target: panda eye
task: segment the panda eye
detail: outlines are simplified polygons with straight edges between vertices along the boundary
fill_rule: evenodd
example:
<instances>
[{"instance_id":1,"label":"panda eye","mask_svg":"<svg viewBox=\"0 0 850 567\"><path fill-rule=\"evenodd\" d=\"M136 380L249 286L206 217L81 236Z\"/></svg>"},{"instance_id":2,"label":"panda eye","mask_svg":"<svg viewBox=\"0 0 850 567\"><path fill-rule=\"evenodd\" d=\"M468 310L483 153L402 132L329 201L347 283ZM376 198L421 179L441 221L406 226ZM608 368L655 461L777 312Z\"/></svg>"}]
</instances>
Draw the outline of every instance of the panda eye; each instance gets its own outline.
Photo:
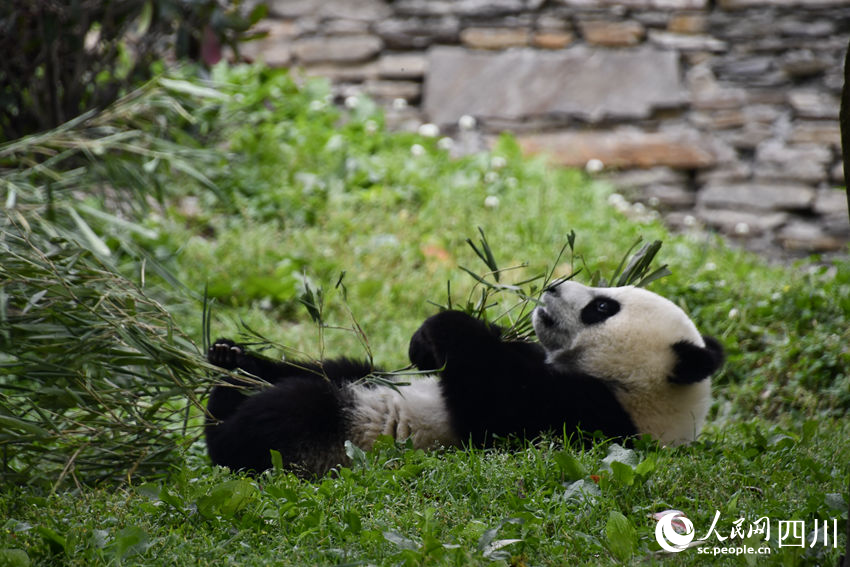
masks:
<instances>
[{"instance_id":1,"label":"panda eye","mask_svg":"<svg viewBox=\"0 0 850 567\"><path fill-rule=\"evenodd\" d=\"M618 313L620 309L620 305L616 300L606 297L599 297L588 303L581 313L581 319L584 324L589 325L600 323Z\"/></svg>"}]
</instances>

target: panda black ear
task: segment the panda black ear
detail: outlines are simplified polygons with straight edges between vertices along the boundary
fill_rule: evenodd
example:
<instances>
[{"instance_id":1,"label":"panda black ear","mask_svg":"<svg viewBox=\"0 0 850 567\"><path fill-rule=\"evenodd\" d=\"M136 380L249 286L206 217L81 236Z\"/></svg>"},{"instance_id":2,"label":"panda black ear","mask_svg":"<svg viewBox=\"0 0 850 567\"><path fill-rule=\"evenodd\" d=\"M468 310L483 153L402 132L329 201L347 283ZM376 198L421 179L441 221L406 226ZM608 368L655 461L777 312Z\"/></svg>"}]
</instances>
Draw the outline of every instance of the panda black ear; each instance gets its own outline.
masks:
<instances>
[{"instance_id":1,"label":"panda black ear","mask_svg":"<svg viewBox=\"0 0 850 567\"><path fill-rule=\"evenodd\" d=\"M708 336L703 336L706 347L701 347L687 341L676 342L672 347L677 356L677 362L669 379L672 383L685 384L696 383L710 376L721 366L725 358L722 346L716 339Z\"/></svg>"}]
</instances>

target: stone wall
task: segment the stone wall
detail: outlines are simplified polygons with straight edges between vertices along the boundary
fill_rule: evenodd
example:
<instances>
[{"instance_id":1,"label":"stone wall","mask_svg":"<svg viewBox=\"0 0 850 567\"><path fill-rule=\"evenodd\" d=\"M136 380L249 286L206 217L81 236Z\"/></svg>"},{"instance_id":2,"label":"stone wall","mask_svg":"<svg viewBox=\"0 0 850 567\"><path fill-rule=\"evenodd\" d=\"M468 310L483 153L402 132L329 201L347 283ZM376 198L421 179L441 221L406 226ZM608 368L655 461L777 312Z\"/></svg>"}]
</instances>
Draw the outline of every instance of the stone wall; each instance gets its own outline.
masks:
<instances>
[{"instance_id":1,"label":"stone wall","mask_svg":"<svg viewBox=\"0 0 850 567\"><path fill-rule=\"evenodd\" d=\"M673 226L705 225L758 248L781 254L842 250L850 236L843 184L837 120L844 54L850 39L850 0L269 0L268 38L246 46L246 54L274 65L302 67L307 73L331 78L340 98L363 92L387 104L388 120L397 128L415 128L424 122L435 123L445 134L462 136L461 148L483 147L499 130L512 129L527 152L549 152L558 163L582 167L594 159L629 198L659 210ZM465 116L475 117L475 130L458 132L458 121Z\"/></svg>"}]
</instances>

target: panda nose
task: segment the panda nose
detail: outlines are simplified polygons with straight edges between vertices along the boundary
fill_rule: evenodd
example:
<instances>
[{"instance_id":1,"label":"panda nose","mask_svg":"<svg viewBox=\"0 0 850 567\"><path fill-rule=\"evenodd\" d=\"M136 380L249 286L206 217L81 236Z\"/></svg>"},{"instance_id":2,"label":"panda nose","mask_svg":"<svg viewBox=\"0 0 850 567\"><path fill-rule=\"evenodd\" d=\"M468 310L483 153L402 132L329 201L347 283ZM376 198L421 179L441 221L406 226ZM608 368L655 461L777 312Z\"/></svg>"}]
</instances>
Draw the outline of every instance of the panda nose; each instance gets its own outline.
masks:
<instances>
[{"instance_id":1,"label":"panda nose","mask_svg":"<svg viewBox=\"0 0 850 567\"><path fill-rule=\"evenodd\" d=\"M567 280L562 278L557 280L556 280L544 288L544 293L557 293L557 288Z\"/></svg>"}]
</instances>

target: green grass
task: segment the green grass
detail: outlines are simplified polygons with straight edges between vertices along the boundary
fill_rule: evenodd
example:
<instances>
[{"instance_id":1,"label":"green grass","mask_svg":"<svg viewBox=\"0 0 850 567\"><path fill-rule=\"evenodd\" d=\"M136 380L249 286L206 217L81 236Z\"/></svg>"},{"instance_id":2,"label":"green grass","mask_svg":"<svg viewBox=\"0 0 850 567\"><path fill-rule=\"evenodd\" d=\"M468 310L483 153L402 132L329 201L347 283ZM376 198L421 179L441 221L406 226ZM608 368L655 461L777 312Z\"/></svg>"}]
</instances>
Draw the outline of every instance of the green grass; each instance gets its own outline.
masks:
<instances>
[{"instance_id":1,"label":"green grass","mask_svg":"<svg viewBox=\"0 0 850 567\"><path fill-rule=\"evenodd\" d=\"M610 188L583 175L522 157L510 138L503 138L493 152L452 161L435 139L384 132L380 114L365 100L354 110L338 110L327 103L327 87L315 82L300 88L284 75L253 68L215 69L215 84L181 83L180 100L192 116L167 138L187 150L139 169L120 168L129 158L93 157L104 174L79 216L94 235L79 233L80 223L62 225L76 247L111 250L100 262L165 307L177 328L200 348L183 345L182 368L198 358L204 338L203 292L211 296L213 336L263 335L272 343L309 356L370 355L386 369L406 366L407 341L420 322L450 300L458 307L477 302L482 288L461 267L480 273L487 270L465 239L478 240L481 227L502 270L502 283L520 282L552 270L560 277L583 268L576 280L588 283L595 269L609 276L636 238L664 240L658 259L674 272L649 287L683 305L704 332L719 337L729 353L727 365L714 382L715 404L700 442L673 450L639 442L631 464L607 465L608 445L578 451L557 434L532 443L510 442L496 449L425 453L387 442L366 456L353 451L354 464L310 483L278 470L253 480L210 466L197 435L201 412L192 413L188 438L169 435L154 444L174 443L174 458L127 483L94 485L82 473L66 475L54 492L55 472L45 464L40 474L48 484L6 485L0 497L0 565L57 564L425 564L742 564L742 557L708 557L691 548L673 557L658 553L650 514L673 508L686 512L701 538L719 510L718 532L728 534L737 519L795 520L838 519L841 533L846 521L850 427L844 417L850 405L850 263L846 259L823 265L770 266L754 256L728 249L711 235L671 236L658 222L630 220L609 205ZM137 198L115 218L114 198L97 193L116 171L147 171L162 201L152 206ZM838 550L779 548L772 533L770 565L836 564ZM298 300L306 285L323 291L323 330L318 328ZM8 361L18 360L14 340L3 340L4 385L29 384ZM199 396L214 382L197 361L195 377L182 385ZM554 265L570 231L576 232L575 255L567 253ZM486 316L497 318L516 298L508 293ZM4 445L3 465L15 464L17 445ZM11 278L0 283L7 291L29 288ZM133 173L134 189L140 193L145 173ZM43 304L35 300L26 313L35 318ZM74 444L50 446L59 458ZM18 314L2 299L3 317ZM497 207L484 206L487 196L498 196ZM86 186L75 177L68 190ZM112 421L119 438L125 425ZM60 204L73 195L52 195ZM195 154L204 165L192 169Z\"/></svg>"}]
</instances>

